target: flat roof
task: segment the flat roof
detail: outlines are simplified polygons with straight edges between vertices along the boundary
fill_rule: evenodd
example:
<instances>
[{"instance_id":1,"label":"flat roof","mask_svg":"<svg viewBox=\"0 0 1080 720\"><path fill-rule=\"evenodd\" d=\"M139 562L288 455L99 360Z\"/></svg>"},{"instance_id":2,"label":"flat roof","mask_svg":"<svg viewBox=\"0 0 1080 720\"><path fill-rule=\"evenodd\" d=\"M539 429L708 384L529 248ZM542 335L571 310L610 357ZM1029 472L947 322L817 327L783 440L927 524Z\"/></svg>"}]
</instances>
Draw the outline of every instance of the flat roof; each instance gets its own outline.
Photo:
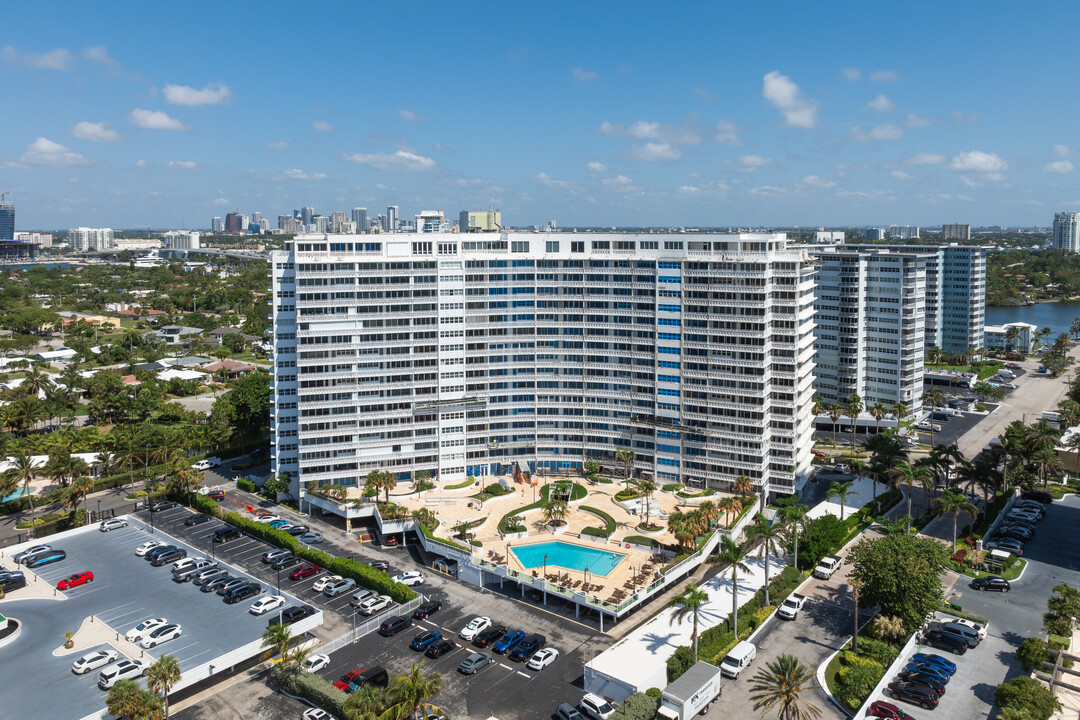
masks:
<instances>
[{"instance_id":1,"label":"flat roof","mask_svg":"<svg viewBox=\"0 0 1080 720\"><path fill-rule=\"evenodd\" d=\"M703 684L721 671L718 667L702 661L698 661L675 681L662 691L665 693L671 695L681 700L687 700L700 690Z\"/></svg>"}]
</instances>

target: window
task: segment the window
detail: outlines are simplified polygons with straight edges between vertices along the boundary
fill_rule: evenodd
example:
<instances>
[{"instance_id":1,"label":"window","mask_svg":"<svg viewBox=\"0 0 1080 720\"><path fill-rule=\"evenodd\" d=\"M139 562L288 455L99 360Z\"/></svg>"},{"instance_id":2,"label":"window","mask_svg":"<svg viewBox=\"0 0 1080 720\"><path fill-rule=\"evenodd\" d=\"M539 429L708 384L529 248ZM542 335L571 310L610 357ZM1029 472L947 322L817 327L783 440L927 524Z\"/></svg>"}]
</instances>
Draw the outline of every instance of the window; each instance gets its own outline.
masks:
<instances>
[{"instance_id":1,"label":"window","mask_svg":"<svg viewBox=\"0 0 1080 720\"><path fill-rule=\"evenodd\" d=\"M559 241L550 241L546 241L546 252L551 253L555 253L559 252L560 245Z\"/></svg>"},{"instance_id":2,"label":"window","mask_svg":"<svg viewBox=\"0 0 1080 720\"><path fill-rule=\"evenodd\" d=\"M529 252L529 241L513 241L511 244L511 253L525 253Z\"/></svg>"},{"instance_id":3,"label":"window","mask_svg":"<svg viewBox=\"0 0 1080 720\"><path fill-rule=\"evenodd\" d=\"M584 241L571 241L571 252L576 253L583 253L585 250L584 245Z\"/></svg>"}]
</instances>

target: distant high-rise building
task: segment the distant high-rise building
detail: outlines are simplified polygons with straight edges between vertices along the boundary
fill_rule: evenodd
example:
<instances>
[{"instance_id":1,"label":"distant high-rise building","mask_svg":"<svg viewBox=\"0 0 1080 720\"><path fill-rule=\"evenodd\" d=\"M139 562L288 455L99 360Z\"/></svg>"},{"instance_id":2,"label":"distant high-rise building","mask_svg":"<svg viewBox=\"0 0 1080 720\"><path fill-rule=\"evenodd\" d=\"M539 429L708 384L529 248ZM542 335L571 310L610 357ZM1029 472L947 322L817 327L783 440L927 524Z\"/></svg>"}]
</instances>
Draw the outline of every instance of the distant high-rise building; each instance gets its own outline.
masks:
<instances>
[{"instance_id":1,"label":"distant high-rise building","mask_svg":"<svg viewBox=\"0 0 1080 720\"><path fill-rule=\"evenodd\" d=\"M816 244L832 244L837 243L842 244L845 240L845 231L837 231L815 230L813 238L813 242Z\"/></svg>"},{"instance_id":2,"label":"distant high-rise building","mask_svg":"<svg viewBox=\"0 0 1080 720\"><path fill-rule=\"evenodd\" d=\"M917 226L905 226L891 225L887 234L892 238L907 239L918 239L920 236L920 228Z\"/></svg>"},{"instance_id":3,"label":"distant high-rise building","mask_svg":"<svg viewBox=\"0 0 1080 720\"><path fill-rule=\"evenodd\" d=\"M331 232L338 234L342 233L342 225L349 219L345 212L333 212L331 215L330 224Z\"/></svg>"},{"instance_id":4,"label":"distant high-rise building","mask_svg":"<svg viewBox=\"0 0 1080 720\"><path fill-rule=\"evenodd\" d=\"M278 216L277 225L278 229L284 230L287 223L293 220L293 215L283 214Z\"/></svg>"},{"instance_id":5,"label":"distant high-rise building","mask_svg":"<svg viewBox=\"0 0 1080 720\"><path fill-rule=\"evenodd\" d=\"M389 229L387 220L387 216L384 214L379 214L377 220L378 224L383 232L387 232Z\"/></svg>"},{"instance_id":6,"label":"distant high-rise building","mask_svg":"<svg viewBox=\"0 0 1080 720\"><path fill-rule=\"evenodd\" d=\"M246 229L246 222L243 216L235 212L231 212L226 215L225 219L224 232L230 234L238 234L243 233Z\"/></svg>"},{"instance_id":7,"label":"distant high-rise building","mask_svg":"<svg viewBox=\"0 0 1080 720\"><path fill-rule=\"evenodd\" d=\"M886 232L884 228L867 228L864 232L864 238L871 240L883 240L886 236Z\"/></svg>"},{"instance_id":8,"label":"distant high-rise building","mask_svg":"<svg viewBox=\"0 0 1080 720\"><path fill-rule=\"evenodd\" d=\"M942 229L943 235L943 239L948 240L952 239L959 240L971 240L971 228L970 224L943 224Z\"/></svg>"},{"instance_id":9,"label":"distant high-rise building","mask_svg":"<svg viewBox=\"0 0 1080 720\"><path fill-rule=\"evenodd\" d=\"M221 217L216 216L212 218L212 234L218 234L223 233L225 227L224 222Z\"/></svg>"},{"instance_id":10,"label":"distant high-rise building","mask_svg":"<svg viewBox=\"0 0 1080 720\"><path fill-rule=\"evenodd\" d=\"M434 210L432 211L423 211L415 217L414 227L416 232L427 233L437 232L438 233L449 232L449 226L442 210Z\"/></svg>"},{"instance_id":11,"label":"distant high-rise building","mask_svg":"<svg viewBox=\"0 0 1080 720\"><path fill-rule=\"evenodd\" d=\"M250 222L253 224L260 224L263 219L262 213L257 211L252 213Z\"/></svg>"},{"instance_id":12,"label":"distant high-rise building","mask_svg":"<svg viewBox=\"0 0 1080 720\"><path fill-rule=\"evenodd\" d=\"M357 232L365 232L368 228L368 222L367 209L363 207L355 207L352 211L351 216L352 222L355 223Z\"/></svg>"},{"instance_id":13,"label":"distant high-rise building","mask_svg":"<svg viewBox=\"0 0 1080 720\"><path fill-rule=\"evenodd\" d=\"M18 242L38 244L41 248L51 248L53 238L52 234L35 232L16 232L14 240Z\"/></svg>"},{"instance_id":14,"label":"distant high-rise building","mask_svg":"<svg viewBox=\"0 0 1080 720\"><path fill-rule=\"evenodd\" d=\"M314 215L311 220L311 224L316 232L324 233L329 231L330 218L322 215Z\"/></svg>"},{"instance_id":15,"label":"distant high-rise building","mask_svg":"<svg viewBox=\"0 0 1080 720\"><path fill-rule=\"evenodd\" d=\"M389 205L387 208L387 225L386 229L390 232L395 232L398 228L398 223L399 207L395 205Z\"/></svg>"},{"instance_id":16,"label":"distant high-rise building","mask_svg":"<svg viewBox=\"0 0 1080 720\"><path fill-rule=\"evenodd\" d=\"M1080 252L1080 212L1059 212L1054 215L1052 235L1052 247L1057 250L1063 250L1071 252Z\"/></svg>"},{"instance_id":17,"label":"distant high-rise building","mask_svg":"<svg viewBox=\"0 0 1080 720\"><path fill-rule=\"evenodd\" d=\"M463 233L474 232L497 232L502 229L501 212L497 210L490 211L461 211L459 215L459 232Z\"/></svg>"},{"instance_id":18,"label":"distant high-rise building","mask_svg":"<svg viewBox=\"0 0 1080 720\"><path fill-rule=\"evenodd\" d=\"M0 241L10 241L14 240L15 226L15 207L14 203L4 202L0 202Z\"/></svg>"},{"instance_id":19,"label":"distant high-rise building","mask_svg":"<svg viewBox=\"0 0 1080 720\"><path fill-rule=\"evenodd\" d=\"M177 250L195 250L200 248L200 233L196 232L180 231L170 231L163 234L164 243L166 248Z\"/></svg>"},{"instance_id":20,"label":"distant high-rise building","mask_svg":"<svg viewBox=\"0 0 1080 720\"><path fill-rule=\"evenodd\" d=\"M310 207L303 207L301 211L301 219L304 225L308 225L312 223L312 219L315 214L314 208Z\"/></svg>"},{"instance_id":21,"label":"distant high-rise building","mask_svg":"<svg viewBox=\"0 0 1080 720\"><path fill-rule=\"evenodd\" d=\"M114 234L112 228L94 228L80 227L69 230L69 246L76 251L99 251L111 249L114 245Z\"/></svg>"}]
</instances>

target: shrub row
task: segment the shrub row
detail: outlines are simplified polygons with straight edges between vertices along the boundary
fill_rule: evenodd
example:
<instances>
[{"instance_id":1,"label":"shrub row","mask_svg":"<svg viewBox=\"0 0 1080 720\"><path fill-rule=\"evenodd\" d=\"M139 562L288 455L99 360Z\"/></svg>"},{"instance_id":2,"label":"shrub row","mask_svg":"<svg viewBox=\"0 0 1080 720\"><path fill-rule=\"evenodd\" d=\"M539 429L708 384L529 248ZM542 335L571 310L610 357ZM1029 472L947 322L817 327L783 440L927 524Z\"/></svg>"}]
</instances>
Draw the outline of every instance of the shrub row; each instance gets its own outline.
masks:
<instances>
[{"instance_id":1,"label":"shrub row","mask_svg":"<svg viewBox=\"0 0 1080 720\"><path fill-rule=\"evenodd\" d=\"M257 493L257 488L255 482L247 479L239 478L236 480L238 489L252 493Z\"/></svg>"},{"instance_id":2,"label":"shrub row","mask_svg":"<svg viewBox=\"0 0 1080 720\"><path fill-rule=\"evenodd\" d=\"M624 538L622 542L626 543L630 543L655 548L661 547L661 543L653 538L637 535L632 535Z\"/></svg>"},{"instance_id":3,"label":"shrub row","mask_svg":"<svg viewBox=\"0 0 1080 720\"><path fill-rule=\"evenodd\" d=\"M474 485L476 482L475 478L470 477L465 481L447 486L443 489L449 490L453 490L462 489Z\"/></svg>"},{"instance_id":4,"label":"shrub row","mask_svg":"<svg viewBox=\"0 0 1080 720\"><path fill-rule=\"evenodd\" d=\"M616 501L624 501L637 498L641 494L636 488L627 488L616 493L615 498Z\"/></svg>"},{"instance_id":5,"label":"shrub row","mask_svg":"<svg viewBox=\"0 0 1080 720\"><path fill-rule=\"evenodd\" d=\"M342 707L347 697L344 692L334 687L327 679L316 673L307 673L299 671L296 667L285 668L279 665L274 667L272 674L279 687L288 694L301 697L337 717L341 716Z\"/></svg>"},{"instance_id":6,"label":"shrub row","mask_svg":"<svg viewBox=\"0 0 1080 720\"><path fill-rule=\"evenodd\" d=\"M613 517L607 513L594 507L581 505L580 509L598 516L606 522L606 531L598 528L588 528L599 532L587 534L598 535L608 537L616 530L617 524Z\"/></svg>"},{"instance_id":7,"label":"shrub row","mask_svg":"<svg viewBox=\"0 0 1080 720\"><path fill-rule=\"evenodd\" d=\"M683 485L680 483L669 483L662 486L662 490L666 492L676 492L682 489Z\"/></svg>"}]
</instances>

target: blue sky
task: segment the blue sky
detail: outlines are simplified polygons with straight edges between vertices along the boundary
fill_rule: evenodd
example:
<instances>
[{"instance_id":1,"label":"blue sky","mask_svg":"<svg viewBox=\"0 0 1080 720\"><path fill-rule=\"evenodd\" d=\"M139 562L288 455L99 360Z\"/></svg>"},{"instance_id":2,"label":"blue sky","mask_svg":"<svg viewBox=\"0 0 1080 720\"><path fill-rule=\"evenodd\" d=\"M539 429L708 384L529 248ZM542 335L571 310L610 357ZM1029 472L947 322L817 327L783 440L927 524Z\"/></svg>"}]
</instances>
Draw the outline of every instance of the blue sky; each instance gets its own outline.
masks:
<instances>
[{"instance_id":1,"label":"blue sky","mask_svg":"<svg viewBox=\"0 0 1080 720\"><path fill-rule=\"evenodd\" d=\"M1077 45L1053 38L1054 29L1075 27L1080 17L1077 3L603 3L115 2L103 4L6 2L0 36L0 187L13 192L19 229L93 226L206 228L214 214L260 211L274 223L278 214L309 204L324 214L366 205L371 216L396 203L405 217L421 211L501 208L505 224L746 226L884 224L1050 224L1054 210L1080 209Z\"/></svg>"}]
</instances>

